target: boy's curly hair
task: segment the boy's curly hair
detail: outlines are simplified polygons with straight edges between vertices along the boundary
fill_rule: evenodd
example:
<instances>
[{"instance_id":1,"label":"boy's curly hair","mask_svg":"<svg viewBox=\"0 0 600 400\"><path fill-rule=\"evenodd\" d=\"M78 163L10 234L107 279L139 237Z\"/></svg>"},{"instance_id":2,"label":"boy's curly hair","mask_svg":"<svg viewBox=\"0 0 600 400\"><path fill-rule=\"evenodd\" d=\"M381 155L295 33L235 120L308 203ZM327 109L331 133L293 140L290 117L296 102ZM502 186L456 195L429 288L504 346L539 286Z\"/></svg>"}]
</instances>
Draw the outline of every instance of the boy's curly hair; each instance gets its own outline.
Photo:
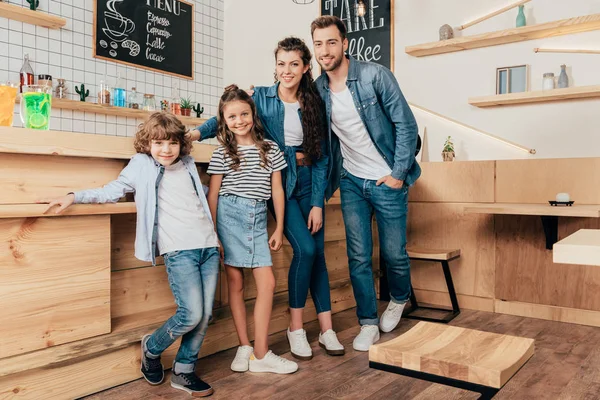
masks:
<instances>
[{"instance_id":1,"label":"boy's curly hair","mask_svg":"<svg viewBox=\"0 0 600 400\"><path fill-rule=\"evenodd\" d=\"M150 154L151 140L177 140L180 144L180 156L184 156L189 155L192 149L192 142L185 138L186 128L178 118L172 114L165 112L156 112L151 114L147 121L139 125L135 136L134 145L136 152L146 154Z\"/></svg>"}]
</instances>

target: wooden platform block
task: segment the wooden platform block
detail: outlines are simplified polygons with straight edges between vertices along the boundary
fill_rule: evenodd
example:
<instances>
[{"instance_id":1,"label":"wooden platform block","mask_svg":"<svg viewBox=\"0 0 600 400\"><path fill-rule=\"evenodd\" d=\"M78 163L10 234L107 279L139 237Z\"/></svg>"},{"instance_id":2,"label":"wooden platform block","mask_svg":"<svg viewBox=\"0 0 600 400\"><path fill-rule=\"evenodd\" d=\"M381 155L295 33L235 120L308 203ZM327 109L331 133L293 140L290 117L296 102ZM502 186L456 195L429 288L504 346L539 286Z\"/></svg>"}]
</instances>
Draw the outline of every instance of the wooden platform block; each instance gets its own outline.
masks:
<instances>
[{"instance_id":1,"label":"wooden platform block","mask_svg":"<svg viewBox=\"0 0 600 400\"><path fill-rule=\"evenodd\" d=\"M499 389L520 369L534 353L534 339L510 336L439 324L420 322L409 331L397 338L384 343L371 346L369 352L369 361L449 378Z\"/></svg>"},{"instance_id":2,"label":"wooden platform block","mask_svg":"<svg viewBox=\"0 0 600 400\"><path fill-rule=\"evenodd\" d=\"M600 266L600 230L596 229L582 229L554 244L553 249L553 261L556 263L592 265Z\"/></svg>"}]
</instances>

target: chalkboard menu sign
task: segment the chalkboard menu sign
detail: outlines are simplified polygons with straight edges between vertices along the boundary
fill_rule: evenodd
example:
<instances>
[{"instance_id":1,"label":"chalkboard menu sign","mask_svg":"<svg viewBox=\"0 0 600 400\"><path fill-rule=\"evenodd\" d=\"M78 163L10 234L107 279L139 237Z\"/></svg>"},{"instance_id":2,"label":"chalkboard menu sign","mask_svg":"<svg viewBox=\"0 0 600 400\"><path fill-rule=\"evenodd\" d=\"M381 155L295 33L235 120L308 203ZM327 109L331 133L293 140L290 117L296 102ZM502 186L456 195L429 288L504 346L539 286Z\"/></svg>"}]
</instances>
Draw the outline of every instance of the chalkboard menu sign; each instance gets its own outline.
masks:
<instances>
[{"instance_id":1,"label":"chalkboard menu sign","mask_svg":"<svg viewBox=\"0 0 600 400\"><path fill-rule=\"evenodd\" d=\"M95 0L93 37L94 57L100 58L144 68L172 74L193 80L194 49L193 45L194 5L180 0Z\"/></svg>"},{"instance_id":2,"label":"chalkboard menu sign","mask_svg":"<svg viewBox=\"0 0 600 400\"><path fill-rule=\"evenodd\" d=\"M359 60L375 62L393 70L394 47L393 42L393 20L394 0L321 0L321 15L333 15L339 17L347 27L349 44L348 53Z\"/></svg>"}]
</instances>

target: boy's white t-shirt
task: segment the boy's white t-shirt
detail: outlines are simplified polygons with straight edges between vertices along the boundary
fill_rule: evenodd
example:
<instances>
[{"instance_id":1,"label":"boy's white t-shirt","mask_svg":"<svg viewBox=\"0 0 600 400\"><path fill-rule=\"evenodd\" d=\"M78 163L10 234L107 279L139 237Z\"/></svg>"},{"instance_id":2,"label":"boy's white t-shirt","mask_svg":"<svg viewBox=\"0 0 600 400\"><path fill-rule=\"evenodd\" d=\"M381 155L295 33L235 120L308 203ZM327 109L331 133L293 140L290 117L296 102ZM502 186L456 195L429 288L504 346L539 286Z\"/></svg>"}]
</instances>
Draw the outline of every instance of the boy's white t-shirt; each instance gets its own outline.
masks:
<instances>
[{"instance_id":1,"label":"boy's white t-shirt","mask_svg":"<svg viewBox=\"0 0 600 400\"><path fill-rule=\"evenodd\" d=\"M190 175L183 162L179 161L174 164L166 167L158 189L158 215L157 220L159 253L162 255L166 253L178 250L185 250L206 248L219 246L214 227L205 212L201 202L196 192Z\"/></svg>"}]
</instances>

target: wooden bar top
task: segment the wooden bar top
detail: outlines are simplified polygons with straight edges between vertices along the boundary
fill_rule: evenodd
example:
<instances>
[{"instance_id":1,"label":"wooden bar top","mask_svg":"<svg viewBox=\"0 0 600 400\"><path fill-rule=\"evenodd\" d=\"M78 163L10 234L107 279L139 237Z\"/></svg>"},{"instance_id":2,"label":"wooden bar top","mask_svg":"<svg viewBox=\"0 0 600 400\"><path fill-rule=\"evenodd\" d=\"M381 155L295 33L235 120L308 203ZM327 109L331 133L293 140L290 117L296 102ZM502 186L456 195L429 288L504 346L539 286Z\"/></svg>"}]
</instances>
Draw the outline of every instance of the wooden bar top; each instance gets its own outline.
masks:
<instances>
[{"instance_id":1,"label":"wooden bar top","mask_svg":"<svg viewBox=\"0 0 600 400\"><path fill-rule=\"evenodd\" d=\"M581 229L554 244L553 249L553 262L557 263L600 266L600 230L592 229Z\"/></svg>"},{"instance_id":2,"label":"wooden bar top","mask_svg":"<svg viewBox=\"0 0 600 400\"><path fill-rule=\"evenodd\" d=\"M473 203L463 207L463 212L469 214L495 214L518 215L553 216L582 217L587 217L600 218L600 205L578 205L574 204L571 206L552 206L549 204L531 204L509 203Z\"/></svg>"},{"instance_id":3,"label":"wooden bar top","mask_svg":"<svg viewBox=\"0 0 600 400\"><path fill-rule=\"evenodd\" d=\"M132 137L121 137L48 130L48 131L11 127L0 127L0 153L71 156L72 157L87 157L129 160L135 153ZM195 142L191 154L197 163L209 163L215 146Z\"/></svg>"}]
</instances>

